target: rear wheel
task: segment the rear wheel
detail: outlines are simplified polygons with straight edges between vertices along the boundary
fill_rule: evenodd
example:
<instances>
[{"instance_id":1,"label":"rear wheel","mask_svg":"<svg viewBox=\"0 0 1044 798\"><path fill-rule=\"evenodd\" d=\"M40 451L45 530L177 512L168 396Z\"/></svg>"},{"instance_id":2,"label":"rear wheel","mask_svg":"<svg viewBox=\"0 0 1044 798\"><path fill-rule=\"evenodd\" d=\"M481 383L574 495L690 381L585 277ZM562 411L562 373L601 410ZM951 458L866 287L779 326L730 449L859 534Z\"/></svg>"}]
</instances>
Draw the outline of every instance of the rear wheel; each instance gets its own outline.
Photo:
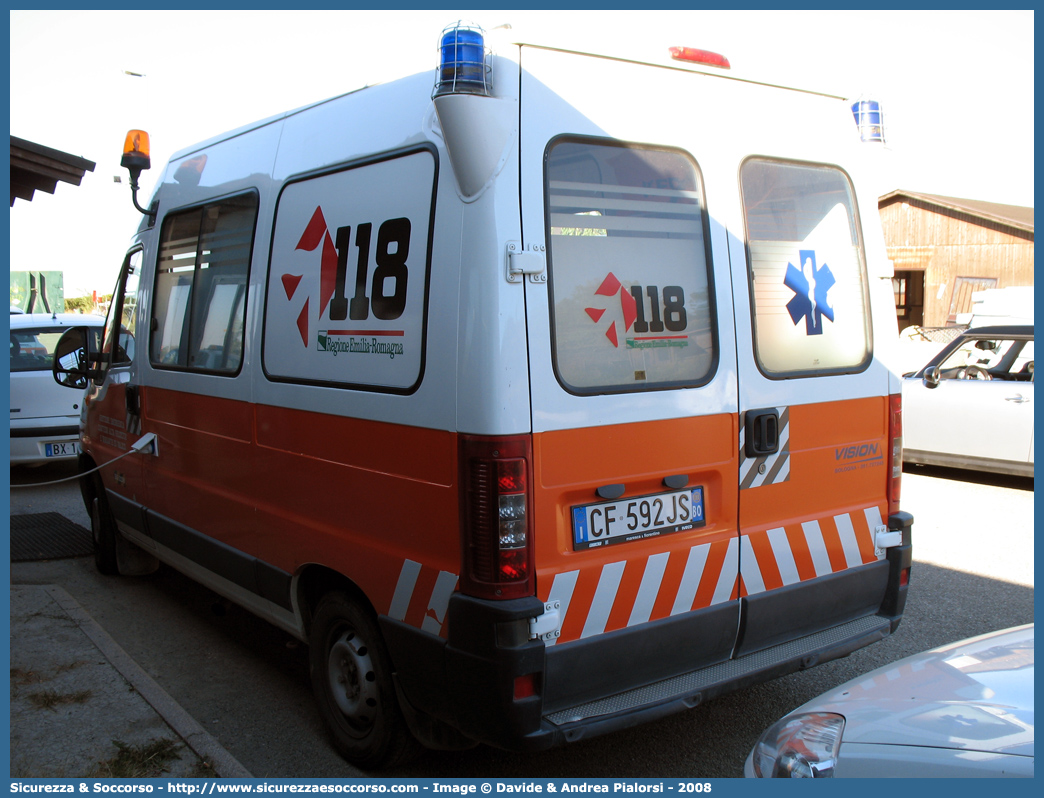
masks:
<instances>
[{"instance_id":1,"label":"rear wheel","mask_svg":"<svg viewBox=\"0 0 1044 798\"><path fill-rule=\"evenodd\" d=\"M344 593L336 592L326 595L320 602L315 613L310 640L310 666L313 689L320 712L329 730L335 747L346 760L360 767L372 769L391 766L405 761L417 752L419 747L409 730L399 707L391 675L390 661L372 613Z\"/></svg>"},{"instance_id":2,"label":"rear wheel","mask_svg":"<svg viewBox=\"0 0 1044 798\"><path fill-rule=\"evenodd\" d=\"M115 522L109 509L103 493L96 493L91 503L91 523L95 564L98 571L105 575L118 575L119 571L117 562L116 533Z\"/></svg>"}]
</instances>

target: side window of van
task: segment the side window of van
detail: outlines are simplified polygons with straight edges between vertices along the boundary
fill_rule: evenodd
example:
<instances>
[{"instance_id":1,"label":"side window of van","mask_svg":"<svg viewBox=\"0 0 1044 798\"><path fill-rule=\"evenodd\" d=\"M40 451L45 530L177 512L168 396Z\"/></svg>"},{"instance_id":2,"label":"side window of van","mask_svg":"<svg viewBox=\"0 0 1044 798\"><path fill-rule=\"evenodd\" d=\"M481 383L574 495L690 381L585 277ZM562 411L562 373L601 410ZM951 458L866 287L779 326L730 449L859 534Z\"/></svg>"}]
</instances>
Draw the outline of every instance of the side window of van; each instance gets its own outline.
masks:
<instances>
[{"instance_id":1,"label":"side window of van","mask_svg":"<svg viewBox=\"0 0 1044 798\"><path fill-rule=\"evenodd\" d=\"M682 151L564 138L551 143L546 158L546 186L553 357L557 377L565 389L577 394L599 394L694 386L710 381L716 366L717 350L706 215L704 209L702 179L695 161Z\"/></svg>"},{"instance_id":2,"label":"side window of van","mask_svg":"<svg viewBox=\"0 0 1044 798\"><path fill-rule=\"evenodd\" d=\"M154 297L150 359L154 367L235 374L242 364L247 283L258 204L257 194L251 193L168 215L163 223Z\"/></svg>"},{"instance_id":3,"label":"side window of van","mask_svg":"<svg viewBox=\"0 0 1044 798\"><path fill-rule=\"evenodd\" d=\"M102 351L111 356L105 361L110 365L116 366L130 364L134 360L135 350L138 289L142 260L142 250L138 248L128 253L121 270L120 277L109 308L105 325Z\"/></svg>"},{"instance_id":4,"label":"side window of van","mask_svg":"<svg viewBox=\"0 0 1044 798\"><path fill-rule=\"evenodd\" d=\"M848 177L838 167L749 159L740 168L754 318L755 355L760 368L770 379L861 371L870 362L871 334L866 273L853 190Z\"/></svg>"},{"instance_id":5,"label":"side window of van","mask_svg":"<svg viewBox=\"0 0 1044 798\"><path fill-rule=\"evenodd\" d=\"M262 366L268 379L343 388L405 394L413 393L424 378L427 306L438 167L435 150L425 147L289 182L281 191L277 202L269 266L263 334Z\"/></svg>"}]
</instances>

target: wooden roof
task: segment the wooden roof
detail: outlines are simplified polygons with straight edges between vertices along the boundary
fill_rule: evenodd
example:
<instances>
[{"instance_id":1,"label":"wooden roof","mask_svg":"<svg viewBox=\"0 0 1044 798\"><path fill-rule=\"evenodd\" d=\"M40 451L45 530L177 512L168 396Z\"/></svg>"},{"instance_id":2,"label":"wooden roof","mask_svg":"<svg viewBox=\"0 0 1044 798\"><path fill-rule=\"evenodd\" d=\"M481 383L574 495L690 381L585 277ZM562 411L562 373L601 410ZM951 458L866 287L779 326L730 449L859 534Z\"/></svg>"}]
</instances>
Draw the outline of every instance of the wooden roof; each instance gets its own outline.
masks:
<instances>
[{"instance_id":1,"label":"wooden roof","mask_svg":"<svg viewBox=\"0 0 1044 798\"><path fill-rule=\"evenodd\" d=\"M962 213L996 224L1004 225L1032 234L1034 229L1034 208L948 197L901 190L896 190L879 198L879 208L896 201L911 199L918 203L937 207L941 212Z\"/></svg>"},{"instance_id":2,"label":"wooden roof","mask_svg":"<svg viewBox=\"0 0 1044 798\"><path fill-rule=\"evenodd\" d=\"M86 171L93 171L96 164L89 160L11 136L10 165L11 206L18 199L31 201L35 192L39 190L53 194L59 181L79 186Z\"/></svg>"}]
</instances>

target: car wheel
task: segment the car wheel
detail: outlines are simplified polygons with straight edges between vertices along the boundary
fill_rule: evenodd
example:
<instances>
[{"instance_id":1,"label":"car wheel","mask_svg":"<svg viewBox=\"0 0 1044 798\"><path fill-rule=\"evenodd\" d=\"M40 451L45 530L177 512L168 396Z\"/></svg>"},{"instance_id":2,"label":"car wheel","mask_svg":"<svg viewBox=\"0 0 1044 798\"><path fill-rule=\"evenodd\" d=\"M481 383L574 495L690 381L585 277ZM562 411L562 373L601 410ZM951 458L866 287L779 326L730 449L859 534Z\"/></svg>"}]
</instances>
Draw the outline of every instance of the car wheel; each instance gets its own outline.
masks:
<instances>
[{"instance_id":1,"label":"car wheel","mask_svg":"<svg viewBox=\"0 0 1044 798\"><path fill-rule=\"evenodd\" d=\"M113 518L103 495L98 494L93 498L91 509L91 522L95 563L98 571L105 575L119 575L117 558L115 522Z\"/></svg>"},{"instance_id":2,"label":"car wheel","mask_svg":"<svg viewBox=\"0 0 1044 798\"><path fill-rule=\"evenodd\" d=\"M419 746L409 730L398 704L391 676L390 662L372 613L344 593L335 592L326 595L319 603L314 617L310 638L310 666L313 691L336 750L348 761L364 769L387 767L405 761L417 752Z\"/></svg>"}]
</instances>

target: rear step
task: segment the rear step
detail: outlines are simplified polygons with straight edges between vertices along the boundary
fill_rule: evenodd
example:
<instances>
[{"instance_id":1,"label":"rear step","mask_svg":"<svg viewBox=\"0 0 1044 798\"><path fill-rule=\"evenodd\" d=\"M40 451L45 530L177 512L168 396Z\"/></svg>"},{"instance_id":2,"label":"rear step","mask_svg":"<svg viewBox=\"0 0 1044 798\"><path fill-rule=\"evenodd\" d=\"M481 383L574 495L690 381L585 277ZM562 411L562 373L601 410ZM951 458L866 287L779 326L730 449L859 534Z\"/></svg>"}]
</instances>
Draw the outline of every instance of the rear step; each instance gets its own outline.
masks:
<instances>
[{"instance_id":1,"label":"rear step","mask_svg":"<svg viewBox=\"0 0 1044 798\"><path fill-rule=\"evenodd\" d=\"M568 734L568 726L601 716L619 715L669 702L681 701L695 708L711 689L715 695L730 687L735 688L844 656L872 642L888 637L890 633L890 619L872 615L756 652L605 698L581 704L545 715L543 719Z\"/></svg>"}]
</instances>

